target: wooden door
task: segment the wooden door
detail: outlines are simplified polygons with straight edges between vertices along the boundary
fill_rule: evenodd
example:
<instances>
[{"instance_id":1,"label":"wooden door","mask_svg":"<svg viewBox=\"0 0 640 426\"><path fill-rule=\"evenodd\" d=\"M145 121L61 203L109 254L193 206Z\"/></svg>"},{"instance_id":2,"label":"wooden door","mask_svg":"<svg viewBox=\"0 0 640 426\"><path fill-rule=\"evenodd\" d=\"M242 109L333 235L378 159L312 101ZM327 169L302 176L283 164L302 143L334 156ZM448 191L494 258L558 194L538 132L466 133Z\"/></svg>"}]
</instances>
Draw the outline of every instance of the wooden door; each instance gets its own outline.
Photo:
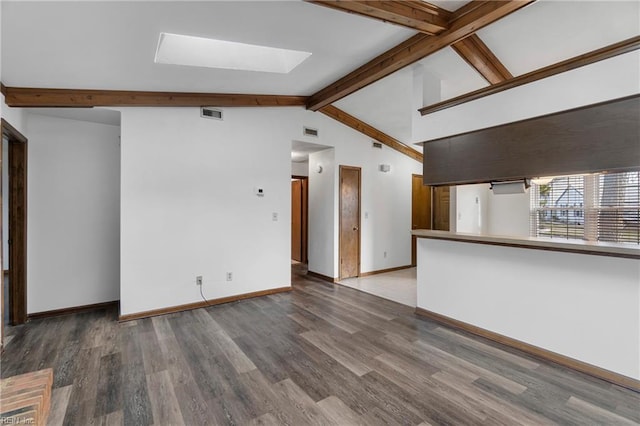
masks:
<instances>
[{"instance_id":1,"label":"wooden door","mask_svg":"<svg viewBox=\"0 0 640 426\"><path fill-rule=\"evenodd\" d=\"M301 180L296 179L291 181L291 259L302 263L302 185Z\"/></svg>"},{"instance_id":2,"label":"wooden door","mask_svg":"<svg viewBox=\"0 0 640 426\"><path fill-rule=\"evenodd\" d=\"M340 166L340 185L339 208L339 250L340 268L339 277L340 279L358 276L360 271L360 198L361 176L361 169L356 167L344 166Z\"/></svg>"},{"instance_id":3,"label":"wooden door","mask_svg":"<svg viewBox=\"0 0 640 426\"><path fill-rule=\"evenodd\" d=\"M431 203L431 187L423 184L423 175L414 175L412 177L412 230L419 229L431 229L432 214ZM412 253L411 262L412 266L416 266L417 261L416 252L417 237L412 236Z\"/></svg>"},{"instance_id":4,"label":"wooden door","mask_svg":"<svg viewBox=\"0 0 640 426\"><path fill-rule=\"evenodd\" d=\"M450 203L450 187L446 186L433 188L433 230L440 230L449 231L450 229L449 217Z\"/></svg>"}]
</instances>

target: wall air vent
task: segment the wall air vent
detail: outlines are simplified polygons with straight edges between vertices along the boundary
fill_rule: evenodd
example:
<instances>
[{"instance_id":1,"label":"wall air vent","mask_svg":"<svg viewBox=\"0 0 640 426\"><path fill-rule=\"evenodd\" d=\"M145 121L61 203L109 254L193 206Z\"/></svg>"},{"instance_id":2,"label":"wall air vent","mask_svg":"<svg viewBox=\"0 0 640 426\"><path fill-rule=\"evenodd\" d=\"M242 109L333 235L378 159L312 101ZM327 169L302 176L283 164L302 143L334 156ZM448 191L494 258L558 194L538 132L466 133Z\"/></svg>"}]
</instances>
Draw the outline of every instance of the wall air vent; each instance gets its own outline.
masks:
<instances>
[{"instance_id":1,"label":"wall air vent","mask_svg":"<svg viewBox=\"0 0 640 426\"><path fill-rule=\"evenodd\" d=\"M201 107L201 117L206 118L212 119L223 120L223 112L220 110L214 108L208 107Z\"/></svg>"},{"instance_id":2,"label":"wall air vent","mask_svg":"<svg viewBox=\"0 0 640 426\"><path fill-rule=\"evenodd\" d=\"M382 143L374 141L373 140L372 145L373 148L382 149Z\"/></svg>"},{"instance_id":3,"label":"wall air vent","mask_svg":"<svg viewBox=\"0 0 640 426\"><path fill-rule=\"evenodd\" d=\"M307 127L303 127L303 135L306 136L318 137L319 133L320 132L316 129L311 128Z\"/></svg>"}]
</instances>

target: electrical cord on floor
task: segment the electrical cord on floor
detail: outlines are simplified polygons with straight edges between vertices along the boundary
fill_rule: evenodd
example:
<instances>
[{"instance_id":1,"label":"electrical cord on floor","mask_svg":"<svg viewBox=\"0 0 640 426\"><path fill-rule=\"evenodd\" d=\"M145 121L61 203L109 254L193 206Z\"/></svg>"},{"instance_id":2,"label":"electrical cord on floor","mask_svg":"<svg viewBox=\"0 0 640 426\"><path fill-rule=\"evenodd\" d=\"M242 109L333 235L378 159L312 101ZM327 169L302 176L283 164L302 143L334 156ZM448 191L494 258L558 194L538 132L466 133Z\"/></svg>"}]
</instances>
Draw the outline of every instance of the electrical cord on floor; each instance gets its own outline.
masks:
<instances>
[{"instance_id":1,"label":"electrical cord on floor","mask_svg":"<svg viewBox=\"0 0 640 426\"><path fill-rule=\"evenodd\" d=\"M213 304L209 304L211 303L206 299L204 295L203 296L202 284L201 284L197 287L199 287L201 296L204 301L205 302L207 307L215 306Z\"/></svg>"}]
</instances>

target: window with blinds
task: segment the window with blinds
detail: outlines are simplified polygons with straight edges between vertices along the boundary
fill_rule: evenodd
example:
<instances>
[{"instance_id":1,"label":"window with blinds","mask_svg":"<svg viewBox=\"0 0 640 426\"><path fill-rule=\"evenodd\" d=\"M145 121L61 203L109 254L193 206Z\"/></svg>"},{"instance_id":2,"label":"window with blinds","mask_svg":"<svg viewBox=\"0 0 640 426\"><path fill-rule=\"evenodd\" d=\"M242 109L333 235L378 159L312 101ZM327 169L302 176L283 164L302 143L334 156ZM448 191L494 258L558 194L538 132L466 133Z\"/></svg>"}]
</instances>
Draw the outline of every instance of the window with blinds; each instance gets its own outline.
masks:
<instances>
[{"instance_id":1,"label":"window with blinds","mask_svg":"<svg viewBox=\"0 0 640 426\"><path fill-rule=\"evenodd\" d=\"M557 177L546 184L537 185L533 183L531 187L531 213L530 220L532 236L571 239L582 239L590 241L602 241L635 244L640 244L640 172L626 172L622 173L580 175Z\"/></svg>"}]
</instances>

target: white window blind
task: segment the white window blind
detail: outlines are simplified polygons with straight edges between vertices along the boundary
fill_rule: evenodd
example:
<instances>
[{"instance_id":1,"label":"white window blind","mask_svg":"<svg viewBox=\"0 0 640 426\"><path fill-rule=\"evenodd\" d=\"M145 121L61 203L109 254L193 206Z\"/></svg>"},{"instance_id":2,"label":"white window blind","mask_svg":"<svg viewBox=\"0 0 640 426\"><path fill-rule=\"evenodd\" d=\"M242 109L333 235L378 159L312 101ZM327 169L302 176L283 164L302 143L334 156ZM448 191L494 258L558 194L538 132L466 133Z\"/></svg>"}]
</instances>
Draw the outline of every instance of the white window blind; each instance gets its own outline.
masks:
<instances>
[{"instance_id":1,"label":"white window blind","mask_svg":"<svg viewBox=\"0 0 640 426\"><path fill-rule=\"evenodd\" d=\"M543 237L640 244L640 172L627 172L623 173L580 175L557 177L545 185L532 184L531 193L531 210L530 223L532 236Z\"/></svg>"}]
</instances>

